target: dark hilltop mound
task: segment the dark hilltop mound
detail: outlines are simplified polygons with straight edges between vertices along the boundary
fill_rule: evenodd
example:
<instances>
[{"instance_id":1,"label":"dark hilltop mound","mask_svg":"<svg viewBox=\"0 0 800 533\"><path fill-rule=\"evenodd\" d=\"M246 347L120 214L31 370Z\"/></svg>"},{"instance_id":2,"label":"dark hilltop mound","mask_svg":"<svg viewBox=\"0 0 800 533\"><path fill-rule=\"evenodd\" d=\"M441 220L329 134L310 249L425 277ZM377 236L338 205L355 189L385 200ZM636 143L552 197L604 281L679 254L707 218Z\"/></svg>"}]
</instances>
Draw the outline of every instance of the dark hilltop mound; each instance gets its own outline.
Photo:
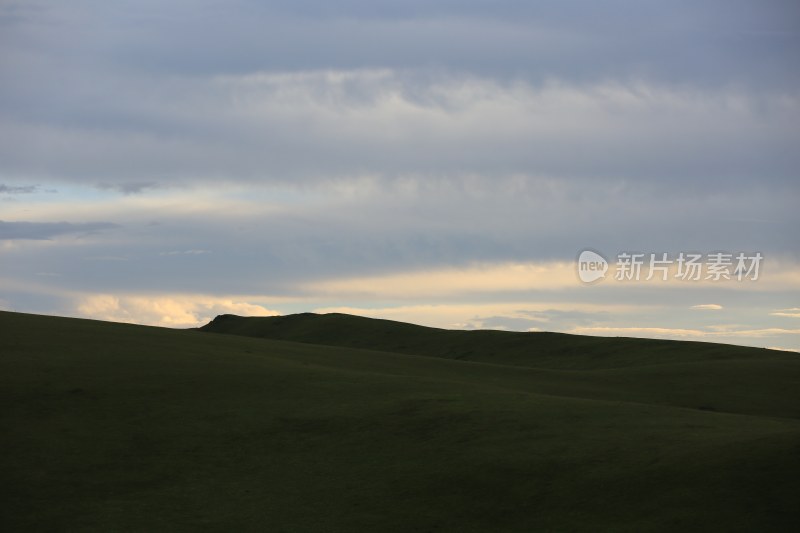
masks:
<instances>
[{"instance_id":1,"label":"dark hilltop mound","mask_svg":"<svg viewBox=\"0 0 800 533\"><path fill-rule=\"evenodd\" d=\"M491 330L451 330L427 327L400 322L338 313L321 314L301 313L274 317L243 317L229 314L221 315L202 327L200 331L333 346L357 348L452 359L541 368L586 369L625 367L654 364L774 357L776 352L764 349L712 343L617 337L599 337L547 332L514 332Z\"/></svg>"}]
</instances>

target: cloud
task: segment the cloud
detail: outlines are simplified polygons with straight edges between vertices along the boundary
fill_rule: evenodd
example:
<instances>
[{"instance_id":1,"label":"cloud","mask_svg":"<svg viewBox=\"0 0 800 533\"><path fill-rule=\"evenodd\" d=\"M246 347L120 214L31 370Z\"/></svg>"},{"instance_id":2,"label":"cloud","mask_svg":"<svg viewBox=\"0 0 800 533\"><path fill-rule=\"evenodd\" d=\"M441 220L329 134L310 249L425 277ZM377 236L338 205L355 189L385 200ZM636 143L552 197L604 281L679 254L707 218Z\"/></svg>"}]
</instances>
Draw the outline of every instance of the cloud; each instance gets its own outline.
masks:
<instances>
[{"instance_id":1,"label":"cloud","mask_svg":"<svg viewBox=\"0 0 800 533\"><path fill-rule=\"evenodd\" d=\"M84 188L42 198L23 199L3 211L11 219L61 220L78 213L92 220L113 220L122 226L81 242L61 238L58 246L41 246L35 242L13 241L4 258L4 275L24 279L45 265L58 265L63 285L88 292L125 293L133 291L232 294L278 294L319 298L344 305L397 298L402 301L502 300L529 297L534 293L551 302L555 292L562 298L597 301L610 295L628 301L683 300L683 310L694 303L712 302L729 308L732 292L790 294L800 288L800 266L785 250L791 250L791 219L797 214L787 194L774 203L758 194L743 194L732 199L665 197L648 206L648 194L640 190L608 189L602 184L567 184L554 180L519 177L491 181L482 179L446 180L405 179L390 183L374 180L348 180L305 190L276 187L232 187L223 191L206 185L188 190L163 190L136 196L113 195ZM688 250L762 250L765 256L759 281L687 282L678 280L625 283L609 278L591 288L577 281L575 259L578 251L590 245L612 259L617 250L668 251ZM767 210L786 225L737 225L725 218L738 209L740 200L742 209ZM763 313L791 306L792 300L771 303ZM149 225L156 216L161 225ZM114 269L106 263L116 258Z\"/></svg>"},{"instance_id":2,"label":"cloud","mask_svg":"<svg viewBox=\"0 0 800 533\"><path fill-rule=\"evenodd\" d=\"M488 317L478 317L467 323L463 324L462 329L489 329L509 331L526 331L537 330L541 327L541 322L534 319L517 317L499 316L492 316Z\"/></svg>"},{"instance_id":3,"label":"cloud","mask_svg":"<svg viewBox=\"0 0 800 533\"><path fill-rule=\"evenodd\" d=\"M695 305L691 306L691 309L700 310L719 310L723 309L723 306L716 304L697 304L699 305Z\"/></svg>"},{"instance_id":4,"label":"cloud","mask_svg":"<svg viewBox=\"0 0 800 533\"><path fill-rule=\"evenodd\" d=\"M78 315L86 318L160 326L182 328L199 326L208 322L217 315L229 313L250 316L272 316L281 314L260 305L238 300L200 295L165 295L161 294L149 296L129 295L96 294L80 297L76 305Z\"/></svg>"},{"instance_id":5,"label":"cloud","mask_svg":"<svg viewBox=\"0 0 800 533\"><path fill-rule=\"evenodd\" d=\"M567 309L550 309L540 310L520 309L500 315L487 316L475 315L469 321L453 327L460 329L500 329L512 331L533 331L554 330L559 331L579 325L606 323L612 320L612 314L607 310L601 311L595 310L589 311L566 308ZM617 308L615 312L625 311L621 308ZM482 310L479 306L478 310Z\"/></svg>"},{"instance_id":6,"label":"cloud","mask_svg":"<svg viewBox=\"0 0 800 533\"><path fill-rule=\"evenodd\" d=\"M120 192L125 195L142 193L148 189L158 188L160 186L158 183L151 181L145 181L143 182L133 182L111 183L100 183L96 185L100 189L111 190Z\"/></svg>"},{"instance_id":7,"label":"cloud","mask_svg":"<svg viewBox=\"0 0 800 533\"><path fill-rule=\"evenodd\" d=\"M577 334L607 336L639 336L657 338L677 338L706 340L719 342L719 338L752 339L756 339L781 335L800 335L800 329L772 328L749 329L733 328L727 328L720 330L679 328L659 327L616 327L597 326L593 327L578 327L568 332Z\"/></svg>"},{"instance_id":8,"label":"cloud","mask_svg":"<svg viewBox=\"0 0 800 533\"><path fill-rule=\"evenodd\" d=\"M562 324L567 323L585 325L590 323L605 322L611 318L611 313L608 311L585 311L574 309L558 309L532 310L525 309L517 311L519 314L530 317L533 320L546 324Z\"/></svg>"},{"instance_id":9,"label":"cloud","mask_svg":"<svg viewBox=\"0 0 800 533\"><path fill-rule=\"evenodd\" d=\"M162 256L191 255L198 255L209 254L212 252L208 250L194 249L188 250L176 250L164 252L160 252L159 255Z\"/></svg>"},{"instance_id":10,"label":"cloud","mask_svg":"<svg viewBox=\"0 0 800 533\"><path fill-rule=\"evenodd\" d=\"M633 79L577 84L555 78L535 83L522 80L510 82L468 74L422 76L410 70L370 69L262 72L160 81L129 79L109 81L118 100L113 107L99 106L63 120L39 120L11 115L0 128L0 169L9 174L112 187L131 194L148 187L226 182L255 183L308 183L361 176L451 176L480 175L493 178L521 174L577 179L601 178L651 183L667 178L693 188L734 183L752 189L752 175L789 187L800 160L789 147L800 122L800 100L796 94L754 94L730 88L690 88ZM129 110L128 123L119 124L117 105ZM113 122L100 130L91 124Z\"/></svg>"},{"instance_id":11,"label":"cloud","mask_svg":"<svg viewBox=\"0 0 800 533\"><path fill-rule=\"evenodd\" d=\"M614 0L600 5L590 0L524 2L444 1L371 2L350 0L332 5L324 0L259 2L252 0L233 0L222 7L212 2L162 2L123 0L112 5L99 1L63 4L48 1L31 7L9 9L4 2L3 30L16 53L32 55L44 47L55 66L90 68L138 69L149 75L201 76L209 72L358 67L377 65L405 68L426 65L440 68L450 66L500 77L520 73L533 77L552 74L583 80L638 73L661 79L723 84L771 85L796 80L792 51L797 49L797 5L790 1L726 3L716 2L669 4L631 0Z\"/></svg>"},{"instance_id":12,"label":"cloud","mask_svg":"<svg viewBox=\"0 0 800 533\"><path fill-rule=\"evenodd\" d=\"M11 194L30 194L35 193L39 189L39 185L13 186L6 185L4 184L0 184L0 193Z\"/></svg>"},{"instance_id":13,"label":"cloud","mask_svg":"<svg viewBox=\"0 0 800 533\"><path fill-rule=\"evenodd\" d=\"M789 308L775 311L770 313L770 315L774 316L796 318L800 318L800 308Z\"/></svg>"},{"instance_id":14,"label":"cloud","mask_svg":"<svg viewBox=\"0 0 800 533\"><path fill-rule=\"evenodd\" d=\"M412 272L406 272L369 277L365 276L308 283L302 287L308 293L346 297L404 298L439 297L448 295L487 292L518 292L536 289L543 290L554 290L578 286L580 282L576 278L573 265L569 263L554 262L550 263L514 263L475 265L462 268L450 268Z\"/></svg>"},{"instance_id":15,"label":"cloud","mask_svg":"<svg viewBox=\"0 0 800 533\"><path fill-rule=\"evenodd\" d=\"M574 263L559 261L532 261L528 262L502 262L467 265L459 268L443 268L382 274L375 276L364 275L306 283L302 287L303 292L346 298L425 298L484 293L523 293L527 291L559 291L582 288L588 290L577 277ZM800 271L788 264L788 269L774 268L769 275L756 282L730 280L725 283L726 288L754 291L778 287L793 288L800 287ZM629 284L658 289L673 290L677 287L693 288L708 287L724 283L703 279L692 283L673 278L663 281L656 277L647 282L643 276L640 281L622 282L610 279L600 283L597 287L611 287ZM697 310L722 310L722 306L718 304L700 304L690 307Z\"/></svg>"},{"instance_id":16,"label":"cloud","mask_svg":"<svg viewBox=\"0 0 800 533\"><path fill-rule=\"evenodd\" d=\"M117 228L121 226L108 222L77 223L61 222L30 222L18 221L12 222L4 221L0 221L0 240L48 240L60 236L72 234L91 234L99 231Z\"/></svg>"},{"instance_id":17,"label":"cloud","mask_svg":"<svg viewBox=\"0 0 800 533\"><path fill-rule=\"evenodd\" d=\"M84 260L89 261L129 261L131 257L121 256L108 255L102 256L92 256L84 257Z\"/></svg>"},{"instance_id":18,"label":"cloud","mask_svg":"<svg viewBox=\"0 0 800 533\"><path fill-rule=\"evenodd\" d=\"M166 185L190 186L199 182L304 183L362 176L507 176L521 173L541 177L627 180L634 183L670 181L690 189L775 184L791 188L799 161L792 141L798 133L798 95L796 6L789 2L727 5L722 19L718 3L669 5L618 0L602 9L587 0L568 2L411 2L393 5L350 0L333 8L320 0L291 3L235 0L227 10L212 3L124 1L111 6L96 0L65 4L42 2L33 7L3 7L0 103L0 172L7 177L87 184L141 194Z\"/></svg>"}]
</instances>

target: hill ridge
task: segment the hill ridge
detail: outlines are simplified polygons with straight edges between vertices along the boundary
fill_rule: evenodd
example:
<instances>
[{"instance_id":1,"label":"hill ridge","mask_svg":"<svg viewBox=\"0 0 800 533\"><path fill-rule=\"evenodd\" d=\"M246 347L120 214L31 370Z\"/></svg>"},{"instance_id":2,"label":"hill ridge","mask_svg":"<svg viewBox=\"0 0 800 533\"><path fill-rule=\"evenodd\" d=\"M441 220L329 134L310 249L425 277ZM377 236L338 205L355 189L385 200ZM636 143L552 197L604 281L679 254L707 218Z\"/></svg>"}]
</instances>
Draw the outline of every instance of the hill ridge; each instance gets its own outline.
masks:
<instances>
[{"instance_id":1,"label":"hill ridge","mask_svg":"<svg viewBox=\"0 0 800 533\"><path fill-rule=\"evenodd\" d=\"M198 330L202 331L331 346L355 348L538 368L579 369L617 368L638 365L744 358L775 357L774 351L760 348L705 342L623 337L597 337L554 332L516 332L493 330L453 330L340 313L300 313L270 317L248 317L229 314L219 315Z\"/></svg>"},{"instance_id":2,"label":"hill ridge","mask_svg":"<svg viewBox=\"0 0 800 533\"><path fill-rule=\"evenodd\" d=\"M798 522L800 409L796 392L800 377L800 359L788 353L762 350L743 351L751 357L720 359L701 351L691 354L698 364L629 365L625 368L541 369L287 341L0 311L0 387L5 453L0 456L0 529L12 531L79 529L84 531L206 529L313 531L673 531L788 531ZM401 338L396 329L447 341L453 333L328 315L328 326L383 325L396 333L391 342L427 343L429 337ZM320 316L306 315L276 321L284 335L309 336ZM264 321L228 316L215 323L259 329ZM572 366L591 367L592 354L572 354ZM622 354L635 364L655 358L646 353ZM492 333L490 339L543 337ZM669 350L703 345L665 342ZM589 347L601 339L586 338Z\"/></svg>"}]
</instances>

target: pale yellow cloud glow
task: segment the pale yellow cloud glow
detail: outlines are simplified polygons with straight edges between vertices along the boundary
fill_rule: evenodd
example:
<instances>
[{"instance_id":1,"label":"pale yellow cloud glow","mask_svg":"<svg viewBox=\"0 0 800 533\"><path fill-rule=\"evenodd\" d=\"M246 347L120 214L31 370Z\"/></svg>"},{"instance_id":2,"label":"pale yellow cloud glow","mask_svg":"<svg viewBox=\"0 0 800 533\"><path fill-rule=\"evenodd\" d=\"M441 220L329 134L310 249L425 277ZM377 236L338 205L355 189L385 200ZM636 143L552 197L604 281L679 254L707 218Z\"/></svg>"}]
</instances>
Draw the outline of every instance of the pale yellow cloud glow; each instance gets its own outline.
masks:
<instances>
[{"instance_id":1,"label":"pale yellow cloud glow","mask_svg":"<svg viewBox=\"0 0 800 533\"><path fill-rule=\"evenodd\" d=\"M584 286L577 277L575 262L530 262L522 263L479 264L461 268L449 268L360 277L333 279L308 283L302 287L305 292L326 296L398 298L427 298L461 294L480 293L518 292L534 290L558 290ZM796 265L773 262L768 270L757 281L732 279L718 281L702 279L698 281L686 281L674 278L674 273L665 281L657 277L647 280L645 275L638 281L619 281L614 278L615 265L611 264L606 279L598 282L604 286L629 287L641 284L656 288L697 287L716 287L739 290L756 290L793 289L800 288L800 271ZM717 304L700 304L692 309L716 310L723 308Z\"/></svg>"},{"instance_id":2,"label":"pale yellow cloud glow","mask_svg":"<svg viewBox=\"0 0 800 533\"><path fill-rule=\"evenodd\" d=\"M195 327L205 324L217 315L229 313L250 316L274 316L280 313L255 304L233 299L199 295L173 295L143 296L99 294L82 297L77 304L78 314L83 317L110 321L143 324L167 327Z\"/></svg>"},{"instance_id":3,"label":"pale yellow cloud glow","mask_svg":"<svg viewBox=\"0 0 800 533\"><path fill-rule=\"evenodd\" d=\"M324 295L344 295L360 297L390 297L395 298L418 297L431 297L482 292L492 292L538 290L552 290L581 286L580 281L576 277L574 264L567 262L553 262L551 263L517 263L478 265L462 268L455 268L340 279L311 283L303 286L308 292Z\"/></svg>"},{"instance_id":4,"label":"pale yellow cloud glow","mask_svg":"<svg viewBox=\"0 0 800 533\"><path fill-rule=\"evenodd\" d=\"M794 318L800 318L800 308L790 308L786 309L778 310L774 312L770 313L770 315L774 316Z\"/></svg>"},{"instance_id":5,"label":"pale yellow cloud glow","mask_svg":"<svg viewBox=\"0 0 800 533\"><path fill-rule=\"evenodd\" d=\"M800 329L769 328L755 329L741 329L720 327L716 328L700 329L662 328L656 327L578 327L570 329L567 333L604 336L623 336L665 338L676 338L717 341L721 338L735 338L748 339L769 337L777 335L800 335Z\"/></svg>"}]
</instances>

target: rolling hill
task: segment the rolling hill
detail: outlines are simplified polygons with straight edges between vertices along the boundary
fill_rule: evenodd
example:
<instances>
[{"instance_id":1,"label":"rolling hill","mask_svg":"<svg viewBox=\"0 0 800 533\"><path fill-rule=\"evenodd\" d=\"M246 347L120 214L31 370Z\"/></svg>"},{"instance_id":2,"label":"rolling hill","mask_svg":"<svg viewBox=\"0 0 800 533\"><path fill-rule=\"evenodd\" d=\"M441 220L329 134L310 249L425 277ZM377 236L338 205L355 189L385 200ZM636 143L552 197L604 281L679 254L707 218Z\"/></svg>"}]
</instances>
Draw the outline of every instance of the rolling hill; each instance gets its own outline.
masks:
<instances>
[{"instance_id":1,"label":"rolling hill","mask_svg":"<svg viewBox=\"0 0 800 533\"><path fill-rule=\"evenodd\" d=\"M393 321L336 313L321 314L302 313L291 315L264 317L245 317L222 314L198 330L202 331L352 348L359 348L461 360L540 368L575 369L594 369L638 366L656 363L671 363L775 357L777 353L764 349L711 343L633 338L597 337L547 332L513 332L493 330L446 330ZM783 354L785 359L795 359L793 355Z\"/></svg>"},{"instance_id":2,"label":"rolling hill","mask_svg":"<svg viewBox=\"0 0 800 533\"><path fill-rule=\"evenodd\" d=\"M538 391L550 394L674 405L690 408L748 414L776 415L800 419L800 401L788 401L800 384L800 358L798 354L757 348L710 343L632 338L595 337L545 332L513 332L490 330L445 330L392 321L336 313L326 314L303 313L276 317L244 317L222 314L199 330L203 331L338 347L366 349L498 365L506 376L525 375L528 383L535 382Z\"/></svg>"},{"instance_id":3,"label":"rolling hill","mask_svg":"<svg viewBox=\"0 0 800 533\"><path fill-rule=\"evenodd\" d=\"M800 485L800 359L796 354L712 344L493 332L456 332L342 315L301 315L272 318L219 317L199 332L64 318L0 312L0 427L4 451L0 458L0 530L171 531L181 530L360 531L788 531L798 524Z\"/></svg>"}]
</instances>

